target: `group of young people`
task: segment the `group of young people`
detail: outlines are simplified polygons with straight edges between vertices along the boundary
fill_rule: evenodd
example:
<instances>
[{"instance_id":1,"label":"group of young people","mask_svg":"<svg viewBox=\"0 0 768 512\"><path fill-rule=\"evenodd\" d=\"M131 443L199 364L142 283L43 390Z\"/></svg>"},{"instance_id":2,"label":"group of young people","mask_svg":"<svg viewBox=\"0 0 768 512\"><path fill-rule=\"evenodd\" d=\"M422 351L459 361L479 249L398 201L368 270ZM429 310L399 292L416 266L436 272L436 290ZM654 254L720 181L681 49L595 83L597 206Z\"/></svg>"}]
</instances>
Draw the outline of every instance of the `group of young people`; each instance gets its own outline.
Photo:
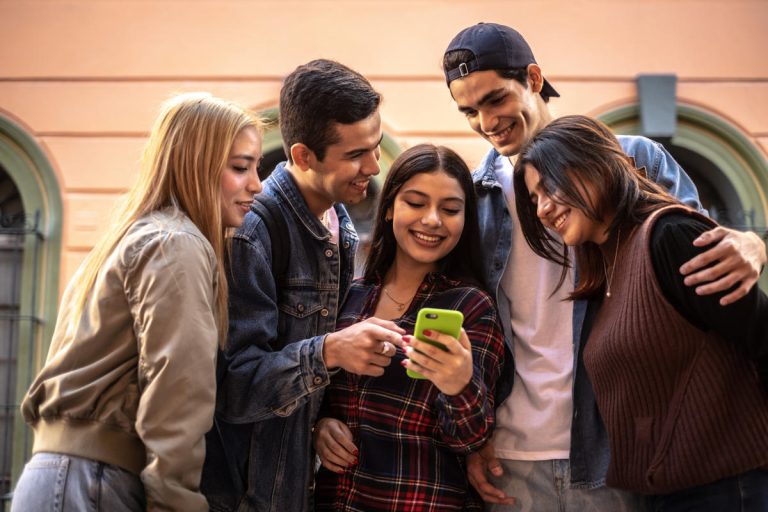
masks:
<instances>
[{"instance_id":1,"label":"group of young people","mask_svg":"<svg viewBox=\"0 0 768 512\"><path fill-rule=\"evenodd\" d=\"M15 488L12 510L196 510L247 511L356 510L377 511L510 510L766 510L768 494L768 297L755 286L767 256L761 237L717 226L702 213L694 184L661 145L642 137L614 136L601 122L580 115L552 120L547 101L559 95L544 76L524 38L511 27L483 22L460 31L445 50L443 68L448 90L473 130L494 146L474 174L451 149L426 143L405 150L392 164L381 191L363 276L353 276L358 238L345 206L361 202L380 167L380 96L362 75L337 62L321 59L297 67L285 80L280 95L280 128L287 157L260 183L261 121L243 107L203 94L184 94L168 101L150 136L139 180L120 210L119 221L90 254L66 290L46 364L30 388L21 410L35 432L34 452ZM427 341L413 337L418 312L426 307L461 311L465 320L458 337L427 329Z\"/></svg>"}]
</instances>

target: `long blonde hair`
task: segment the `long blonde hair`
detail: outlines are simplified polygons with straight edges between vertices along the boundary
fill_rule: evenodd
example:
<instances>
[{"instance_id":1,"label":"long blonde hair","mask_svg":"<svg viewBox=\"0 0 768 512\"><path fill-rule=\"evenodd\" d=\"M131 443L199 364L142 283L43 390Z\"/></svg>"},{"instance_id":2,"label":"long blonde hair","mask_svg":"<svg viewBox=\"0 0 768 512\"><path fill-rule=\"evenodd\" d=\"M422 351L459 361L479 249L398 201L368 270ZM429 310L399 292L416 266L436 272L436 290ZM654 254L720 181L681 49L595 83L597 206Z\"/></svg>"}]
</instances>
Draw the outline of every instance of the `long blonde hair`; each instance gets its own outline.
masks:
<instances>
[{"instance_id":1,"label":"long blonde hair","mask_svg":"<svg viewBox=\"0 0 768 512\"><path fill-rule=\"evenodd\" d=\"M114 223L86 258L73 281L72 300L73 314L70 319L73 325L79 322L89 295L104 262L135 221L148 213L168 207L177 207L187 215L212 245L217 261L218 283L216 301L216 317L218 325L220 346L226 341L227 322L227 282L224 270L225 246L225 230L221 215L221 176L236 136L245 128L254 127L262 134L263 123L254 113L234 103L214 97L206 93L186 93L175 96L164 103L144 149L138 180L116 210Z\"/></svg>"}]
</instances>

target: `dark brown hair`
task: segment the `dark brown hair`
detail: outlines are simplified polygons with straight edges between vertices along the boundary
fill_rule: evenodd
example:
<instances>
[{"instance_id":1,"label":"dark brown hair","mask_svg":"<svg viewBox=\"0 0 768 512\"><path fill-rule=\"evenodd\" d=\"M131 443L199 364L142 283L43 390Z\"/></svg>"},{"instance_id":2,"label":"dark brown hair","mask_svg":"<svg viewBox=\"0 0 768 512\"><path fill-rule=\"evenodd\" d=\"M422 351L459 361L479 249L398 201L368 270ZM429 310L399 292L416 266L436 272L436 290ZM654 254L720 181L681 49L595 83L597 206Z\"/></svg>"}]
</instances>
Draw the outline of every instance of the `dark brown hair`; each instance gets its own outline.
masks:
<instances>
[{"instance_id":1,"label":"dark brown hair","mask_svg":"<svg viewBox=\"0 0 768 512\"><path fill-rule=\"evenodd\" d=\"M584 116L574 115L556 119L537 134L523 147L515 165L514 180L516 208L525 239L536 254L564 266L557 288L561 286L571 265L567 248L544 227L538 218L536 206L531 201L525 181L525 169L528 164L539 172L541 186L563 204L582 211L588 218L601 222L613 215L607 234L609 239L613 238L622 226L626 234L655 210L666 205L680 203L674 197L636 170L611 131L600 121ZM586 242L575 248L579 281L570 299L591 298L604 291L605 285L602 256L599 248L594 242ZM594 197L585 193L585 184L590 184Z\"/></svg>"},{"instance_id":2,"label":"dark brown hair","mask_svg":"<svg viewBox=\"0 0 768 512\"><path fill-rule=\"evenodd\" d=\"M372 115L380 107L381 95L375 91L369 81L359 73L336 61L325 59L317 59L298 67L286 77L280 92L280 124L285 153L291 162L290 147L296 143L302 143L315 153L319 161L323 161L328 146L338 143L339 139L335 123L350 125L365 119Z\"/></svg>"}]
</instances>

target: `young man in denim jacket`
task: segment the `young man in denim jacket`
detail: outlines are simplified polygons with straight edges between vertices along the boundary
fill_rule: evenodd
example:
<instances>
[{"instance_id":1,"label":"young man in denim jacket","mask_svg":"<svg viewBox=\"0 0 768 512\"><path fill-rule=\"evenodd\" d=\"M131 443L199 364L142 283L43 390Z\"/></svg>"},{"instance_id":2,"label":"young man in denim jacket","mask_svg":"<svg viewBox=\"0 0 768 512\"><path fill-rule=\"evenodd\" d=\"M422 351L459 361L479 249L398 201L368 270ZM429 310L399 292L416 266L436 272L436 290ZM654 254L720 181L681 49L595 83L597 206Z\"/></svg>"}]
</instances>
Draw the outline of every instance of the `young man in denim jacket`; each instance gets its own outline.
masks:
<instances>
[{"instance_id":1,"label":"young man in denim jacket","mask_svg":"<svg viewBox=\"0 0 768 512\"><path fill-rule=\"evenodd\" d=\"M339 368L362 375L382 375L404 333L391 322L372 319L334 333L336 317L352 279L358 238L343 203L356 204L365 198L369 180L380 171L378 164L382 134L379 110L380 96L362 75L334 61L315 60L299 67L286 78L280 96L281 130L288 161L279 164L264 183L263 193L275 199L284 223L287 253L277 257L288 261L272 262L275 245L263 218L251 210L233 238L229 276L229 330L227 347L220 357L220 370L215 427L207 437L207 457L201 486L213 510L303 511L309 507L314 466L311 433L331 373Z\"/></svg>"},{"instance_id":2,"label":"young man in denim jacket","mask_svg":"<svg viewBox=\"0 0 768 512\"><path fill-rule=\"evenodd\" d=\"M470 481L493 510L598 510L615 511L643 509L643 498L603 486L609 455L606 435L595 404L592 390L581 361L582 344L587 338L591 314L597 305L563 300L569 292L566 285L552 297L561 268L536 256L526 244L517 220L511 181L512 167L509 157L516 155L524 144L552 119L548 106L549 97L560 96L544 77L525 39L510 27L482 22L460 32L450 43L444 55L443 68L450 93L474 130L494 146L473 176L476 187L486 270L486 286L496 297L515 363L514 382L511 395L497 407L497 424L493 439L478 453L468 456L468 471ZM764 244L757 235L719 228L704 234L695 243L700 246L720 242L682 267L688 285L700 285L697 292L707 294L729 291L720 301L724 305L742 297L756 282L766 257ZM661 145L642 137L619 136L620 143L639 169L690 206L701 208L694 184ZM720 262L706 269L712 261Z\"/></svg>"}]
</instances>

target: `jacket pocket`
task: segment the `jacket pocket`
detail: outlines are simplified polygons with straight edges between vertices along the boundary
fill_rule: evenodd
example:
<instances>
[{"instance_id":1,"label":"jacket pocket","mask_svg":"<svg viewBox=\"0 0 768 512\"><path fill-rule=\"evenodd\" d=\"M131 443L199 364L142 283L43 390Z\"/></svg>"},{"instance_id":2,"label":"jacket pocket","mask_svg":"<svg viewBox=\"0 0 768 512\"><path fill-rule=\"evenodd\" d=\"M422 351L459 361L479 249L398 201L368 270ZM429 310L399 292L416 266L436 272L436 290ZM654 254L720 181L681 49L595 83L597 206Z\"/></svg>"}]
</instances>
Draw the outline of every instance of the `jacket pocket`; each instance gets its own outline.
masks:
<instances>
[{"instance_id":1,"label":"jacket pocket","mask_svg":"<svg viewBox=\"0 0 768 512\"><path fill-rule=\"evenodd\" d=\"M297 400L281 407L277 409L273 409L273 412L278 416L283 417L287 417L291 415L294 410L298 407L299 401Z\"/></svg>"},{"instance_id":2,"label":"jacket pocket","mask_svg":"<svg viewBox=\"0 0 768 512\"><path fill-rule=\"evenodd\" d=\"M324 307L320 299L320 294L317 289L306 287L284 287L279 291L278 306L279 312L278 325L281 341L286 344L315 336L323 333L318 333L318 317Z\"/></svg>"}]
</instances>

